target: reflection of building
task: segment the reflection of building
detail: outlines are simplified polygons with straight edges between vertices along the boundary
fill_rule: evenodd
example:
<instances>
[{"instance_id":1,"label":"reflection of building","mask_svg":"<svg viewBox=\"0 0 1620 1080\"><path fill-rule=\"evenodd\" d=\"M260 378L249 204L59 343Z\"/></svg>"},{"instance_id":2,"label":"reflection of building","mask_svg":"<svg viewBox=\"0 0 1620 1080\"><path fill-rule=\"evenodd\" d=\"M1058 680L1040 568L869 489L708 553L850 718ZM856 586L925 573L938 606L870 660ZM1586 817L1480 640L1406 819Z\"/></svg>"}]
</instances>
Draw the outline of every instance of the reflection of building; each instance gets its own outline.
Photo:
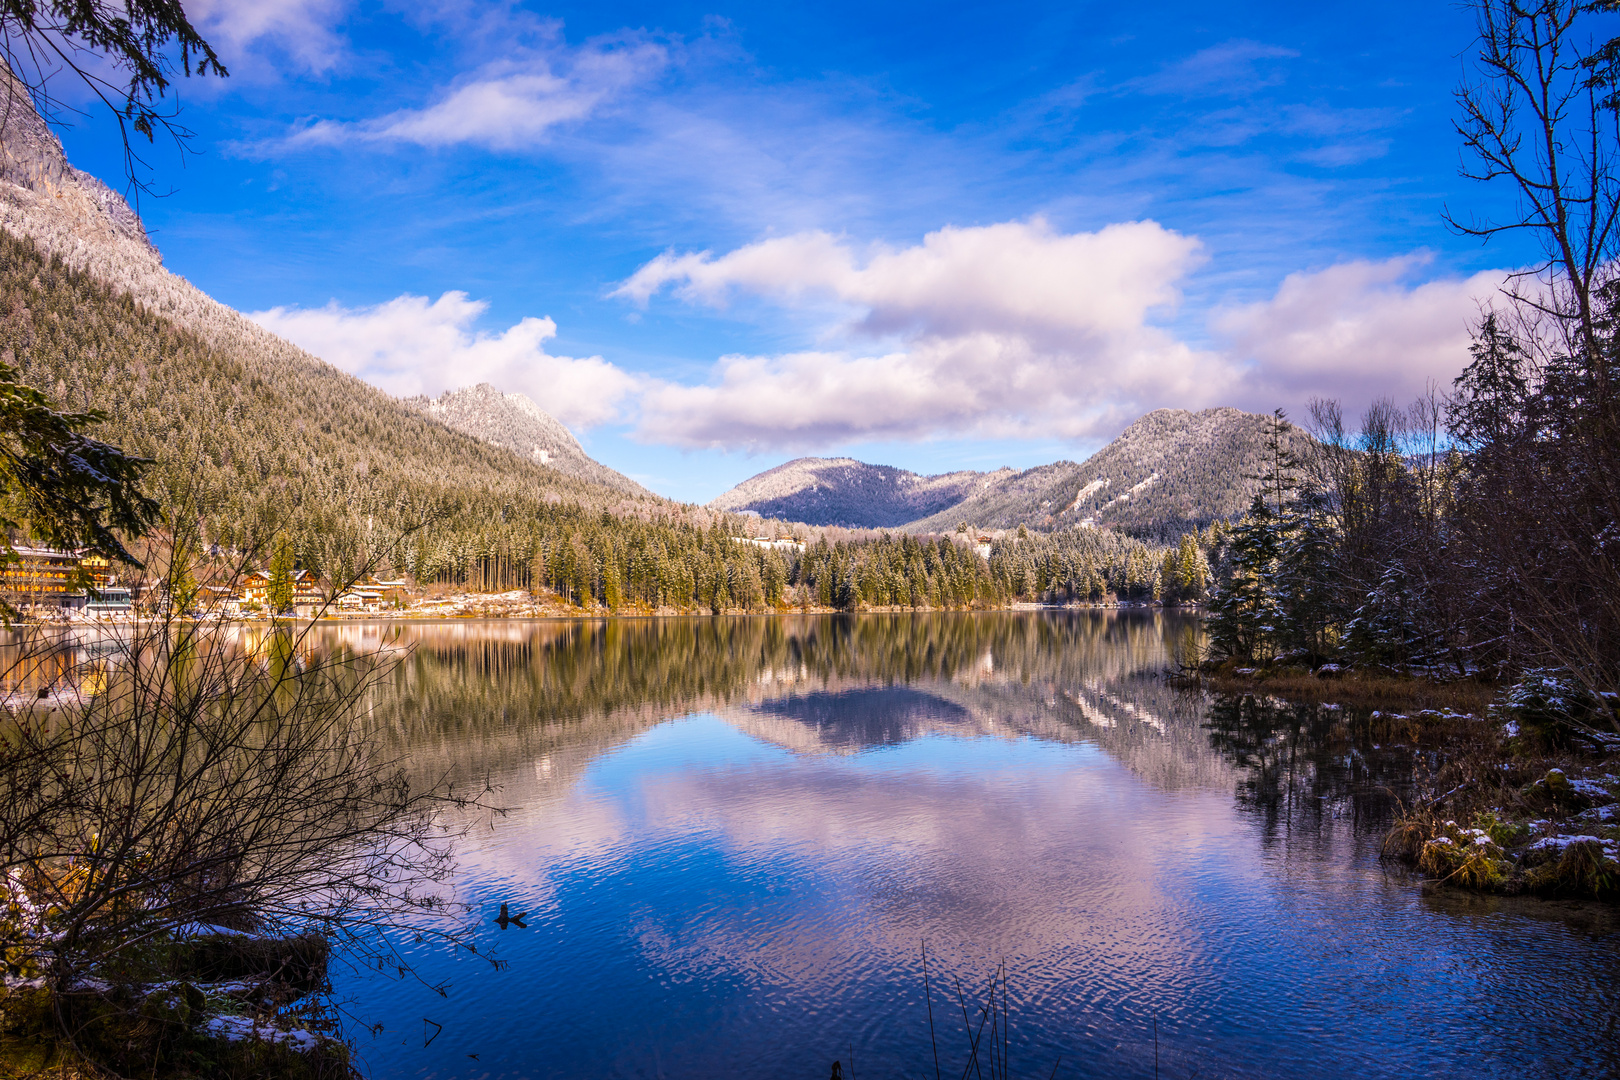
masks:
<instances>
[{"instance_id":1,"label":"reflection of building","mask_svg":"<svg viewBox=\"0 0 1620 1080\"><path fill-rule=\"evenodd\" d=\"M11 603L72 608L81 608L85 602L84 578L80 568L80 558L76 553L43 548L17 547L13 549L15 559L0 566L0 590Z\"/></svg>"},{"instance_id":2,"label":"reflection of building","mask_svg":"<svg viewBox=\"0 0 1620 1080\"><path fill-rule=\"evenodd\" d=\"M7 649L0 667L0 689L8 704L15 703L19 697L25 700L43 697L43 691L69 684L76 665L71 648L41 647L37 642L31 647L22 649L20 653Z\"/></svg>"}]
</instances>

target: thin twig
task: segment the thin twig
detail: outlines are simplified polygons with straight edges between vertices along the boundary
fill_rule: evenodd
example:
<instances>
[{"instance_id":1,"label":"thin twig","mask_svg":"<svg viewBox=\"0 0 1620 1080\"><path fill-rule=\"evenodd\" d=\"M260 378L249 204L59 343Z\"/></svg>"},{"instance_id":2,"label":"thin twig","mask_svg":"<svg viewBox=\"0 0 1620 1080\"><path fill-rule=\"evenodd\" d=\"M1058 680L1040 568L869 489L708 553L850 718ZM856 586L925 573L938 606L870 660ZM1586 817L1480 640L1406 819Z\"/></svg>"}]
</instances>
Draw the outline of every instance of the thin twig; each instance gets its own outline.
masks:
<instances>
[{"instance_id":1,"label":"thin twig","mask_svg":"<svg viewBox=\"0 0 1620 1080\"><path fill-rule=\"evenodd\" d=\"M939 1063L937 1041L931 1007L931 999L926 954L926 939L922 940L922 961L925 984L925 1001L927 1008L931 1046L935 1063L936 1080L940 1080L940 1068Z\"/></svg>"}]
</instances>

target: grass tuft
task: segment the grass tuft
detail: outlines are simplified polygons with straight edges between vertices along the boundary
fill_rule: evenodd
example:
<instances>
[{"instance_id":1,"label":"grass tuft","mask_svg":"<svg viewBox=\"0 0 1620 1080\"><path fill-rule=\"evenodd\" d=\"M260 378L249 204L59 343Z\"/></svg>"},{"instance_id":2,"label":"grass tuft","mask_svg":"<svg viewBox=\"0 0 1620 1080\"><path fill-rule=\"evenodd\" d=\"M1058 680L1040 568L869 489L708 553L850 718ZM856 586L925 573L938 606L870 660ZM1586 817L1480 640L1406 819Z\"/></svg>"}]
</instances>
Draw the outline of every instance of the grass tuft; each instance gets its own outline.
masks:
<instances>
[{"instance_id":1,"label":"grass tuft","mask_svg":"<svg viewBox=\"0 0 1620 1080\"><path fill-rule=\"evenodd\" d=\"M1446 681L1381 671L1356 669L1324 675L1294 666L1245 668L1233 662L1227 662L1197 677L1205 687L1218 694L1264 693L1302 704L1335 703L1354 708L1401 712L1425 710L1447 711L1484 716L1498 689L1493 684L1470 678Z\"/></svg>"}]
</instances>

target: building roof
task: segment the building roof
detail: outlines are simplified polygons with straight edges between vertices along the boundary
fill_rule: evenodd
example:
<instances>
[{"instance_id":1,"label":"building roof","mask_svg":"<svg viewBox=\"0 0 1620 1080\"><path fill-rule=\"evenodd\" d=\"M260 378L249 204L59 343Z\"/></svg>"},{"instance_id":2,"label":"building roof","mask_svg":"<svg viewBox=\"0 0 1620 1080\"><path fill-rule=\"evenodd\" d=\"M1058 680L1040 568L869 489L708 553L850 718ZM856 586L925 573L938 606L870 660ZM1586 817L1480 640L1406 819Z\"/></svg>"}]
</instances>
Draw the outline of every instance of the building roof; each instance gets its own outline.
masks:
<instances>
[{"instance_id":1,"label":"building roof","mask_svg":"<svg viewBox=\"0 0 1620 1080\"><path fill-rule=\"evenodd\" d=\"M12 547L12 552L19 556L48 557L57 557L77 559L81 556L76 552L56 549L42 548L21 545Z\"/></svg>"}]
</instances>

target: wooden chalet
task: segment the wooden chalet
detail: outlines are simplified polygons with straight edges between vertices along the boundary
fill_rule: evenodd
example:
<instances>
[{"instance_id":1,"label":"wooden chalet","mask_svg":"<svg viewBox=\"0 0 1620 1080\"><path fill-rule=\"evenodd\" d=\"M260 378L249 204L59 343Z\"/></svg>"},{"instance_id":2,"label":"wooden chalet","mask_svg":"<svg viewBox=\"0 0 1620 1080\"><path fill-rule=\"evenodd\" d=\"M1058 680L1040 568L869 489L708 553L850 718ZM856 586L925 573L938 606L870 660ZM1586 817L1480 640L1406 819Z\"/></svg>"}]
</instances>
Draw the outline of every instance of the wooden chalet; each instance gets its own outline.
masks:
<instances>
[{"instance_id":1,"label":"wooden chalet","mask_svg":"<svg viewBox=\"0 0 1620 1080\"><path fill-rule=\"evenodd\" d=\"M313 614L326 601L322 590L316 578L307 570L299 569L291 572L294 612L299 615ZM245 577L241 585L241 606L254 605L269 610L270 573L265 570L255 570Z\"/></svg>"}]
</instances>

